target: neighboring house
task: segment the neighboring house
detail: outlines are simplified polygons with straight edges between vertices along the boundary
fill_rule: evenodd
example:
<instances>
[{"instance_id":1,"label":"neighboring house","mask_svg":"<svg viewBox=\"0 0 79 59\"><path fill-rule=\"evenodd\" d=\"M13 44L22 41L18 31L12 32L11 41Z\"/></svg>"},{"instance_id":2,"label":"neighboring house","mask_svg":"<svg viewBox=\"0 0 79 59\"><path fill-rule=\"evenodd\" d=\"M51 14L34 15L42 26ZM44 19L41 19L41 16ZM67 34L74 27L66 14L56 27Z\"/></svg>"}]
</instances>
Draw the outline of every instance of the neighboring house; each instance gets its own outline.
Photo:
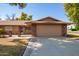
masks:
<instances>
[{"instance_id":1,"label":"neighboring house","mask_svg":"<svg viewBox=\"0 0 79 59\"><path fill-rule=\"evenodd\" d=\"M10 32L15 35L15 34L19 35L20 34L27 34L26 30L29 30L30 34L32 34L34 36L62 36L66 35L67 29L67 25L69 25L73 23L65 22L61 21L51 17L45 17L47 18L43 18L39 20L35 21L21 21L17 20L11 21L0 21L0 27L3 28L4 28L5 32L5 34L9 34Z\"/></svg>"},{"instance_id":2,"label":"neighboring house","mask_svg":"<svg viewBox=\"0 0 79 59\"><path fill-rule=\"evenodd\" d=\"M67 27L68 30L72 28L75 28L76 24L72 24L68 26Z\"/></svg>"}]
</instances>

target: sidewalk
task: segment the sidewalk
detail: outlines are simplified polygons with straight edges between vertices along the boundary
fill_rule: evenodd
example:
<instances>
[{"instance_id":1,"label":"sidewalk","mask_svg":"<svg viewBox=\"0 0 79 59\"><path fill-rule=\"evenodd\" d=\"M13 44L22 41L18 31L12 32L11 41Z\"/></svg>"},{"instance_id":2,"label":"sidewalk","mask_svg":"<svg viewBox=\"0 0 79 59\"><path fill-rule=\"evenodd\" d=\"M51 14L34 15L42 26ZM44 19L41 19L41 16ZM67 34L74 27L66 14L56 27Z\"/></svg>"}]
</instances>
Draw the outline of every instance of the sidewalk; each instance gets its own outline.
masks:
<instances>
[{"instance_id":1,"label":"sidewalk","mask_svg":"<svg viewBox=\"0 0 79 59\"><path fill-rule=\"evenodd\" d=\"M8 37L8 39L27 39L32 38L32 35L21 35L19 38L18 35L12 35L12 37Z\"/></svg>"}]
</instances>

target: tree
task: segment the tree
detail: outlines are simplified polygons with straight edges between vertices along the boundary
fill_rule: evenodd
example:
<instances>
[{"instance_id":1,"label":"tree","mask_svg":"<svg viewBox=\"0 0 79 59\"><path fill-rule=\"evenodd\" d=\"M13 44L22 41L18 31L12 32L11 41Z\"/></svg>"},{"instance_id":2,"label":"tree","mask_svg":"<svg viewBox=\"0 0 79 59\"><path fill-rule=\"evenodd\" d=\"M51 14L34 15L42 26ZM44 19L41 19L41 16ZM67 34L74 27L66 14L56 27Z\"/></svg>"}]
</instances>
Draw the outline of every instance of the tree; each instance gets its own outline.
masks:
<instances>
[{"instance_id":1,"label":"tree","mask_svg":"<svg viewBox=\"0 0 79 59\"><path fill-rule=\"evenodd\" d=\"M26 7L28 5L25 3L8 3L12 6L17 6L22 9Z\"/></svg>"},{"instance_id":2,"label":"tree","mask_svg":"<svg viewBox=\"0 0 79 59\"><path fill-rule=\"evenodd\" d=\"M7 13L6 18L7 16L6 20L15 20L15 14L12 14L12 16L9 16Z\"/></svg>"},{"instance_id":3,"label":"tree","mask_svg":"<svg viewBox=\"0 0 79 59\"><path fill-rule=\"evenodd\" d=\"M22 12L20 17L19 20L26 20L27 18L27 14L23 12Z\"/></svg>"},{"instance_id":4,"label":"tree","mask_svg":"<svg viewBox=\"0 0 79 59\"><path fill-rule=\"evenodd\" d=\"M29 15L27 19L28 20L32 20L32 15Z\"/></svg>"},{"instance_id":5,"label":"tree","mask_svg":"<svg viewBox=\"0 0 79 59\"><path fill-rule=\"evenodd\" d=\"M32 15L27 15L26 13L22 12L20 17L16 18L16 20L32 20Z\"/></svg>"},{"instance_id":6,"label":"tree","mask_svg":"<svg viewBox=\"0 0 79 59\"><path fill-rule=\"evenodd\" d=\"M67 16L68 16L69 20L75 23L77 25L75 26L78 31L79 29L79 3L65 3L64 6L65 11Z\"/></svg>"},{"instance_id":7,"label":"tree","mask_svg":"<svg viewBox=\"0 0 79 59\"><path fill-rule=\"evenodd\" d=\"M15 19L17 20L32 20L32 15L27 15L26 13L22 12L20 17L18 18ZM12 6L20 6L18 7L22 9L26 7L28 5L25 3L8 3Z\"/></svg>"}]
</instances>

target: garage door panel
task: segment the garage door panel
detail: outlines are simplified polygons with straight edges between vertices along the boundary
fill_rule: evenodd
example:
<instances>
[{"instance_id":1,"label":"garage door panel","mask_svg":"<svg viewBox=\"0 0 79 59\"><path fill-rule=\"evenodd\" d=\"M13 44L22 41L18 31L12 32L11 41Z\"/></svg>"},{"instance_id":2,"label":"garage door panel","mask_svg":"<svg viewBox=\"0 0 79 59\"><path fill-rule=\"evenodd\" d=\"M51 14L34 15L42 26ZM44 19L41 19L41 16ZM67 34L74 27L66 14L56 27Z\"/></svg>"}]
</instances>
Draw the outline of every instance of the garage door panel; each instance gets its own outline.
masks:
<instances>
[{"instance_id":1,"label":"garage door panel","mask_svg":"<svg viewBox=\"0 0 79 59\"><path fill-rule=\"evenodd\" d=\"M59 25L37 25L37 36L57 36L61 35L61 26Z\"/></svg>"}]
</instances>

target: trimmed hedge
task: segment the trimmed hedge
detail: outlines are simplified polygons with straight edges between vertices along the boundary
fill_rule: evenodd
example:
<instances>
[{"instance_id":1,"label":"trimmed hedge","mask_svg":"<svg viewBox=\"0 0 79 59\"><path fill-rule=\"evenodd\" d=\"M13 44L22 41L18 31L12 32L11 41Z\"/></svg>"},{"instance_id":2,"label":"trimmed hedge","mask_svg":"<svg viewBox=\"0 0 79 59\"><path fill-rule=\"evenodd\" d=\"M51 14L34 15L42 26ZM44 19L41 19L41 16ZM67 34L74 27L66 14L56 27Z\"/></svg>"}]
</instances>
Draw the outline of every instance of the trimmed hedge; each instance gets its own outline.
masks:
<instances>
[{"instance_id":1,"label":"trimmed hedge","mask_svg":"<svg viewBox=\"0 0 79 59\"><path fill-rule=\"evenodd\" d=\"M72 27L71 31L77 31L77 29L73 28Z\"/></svg>"}]
</instances>

